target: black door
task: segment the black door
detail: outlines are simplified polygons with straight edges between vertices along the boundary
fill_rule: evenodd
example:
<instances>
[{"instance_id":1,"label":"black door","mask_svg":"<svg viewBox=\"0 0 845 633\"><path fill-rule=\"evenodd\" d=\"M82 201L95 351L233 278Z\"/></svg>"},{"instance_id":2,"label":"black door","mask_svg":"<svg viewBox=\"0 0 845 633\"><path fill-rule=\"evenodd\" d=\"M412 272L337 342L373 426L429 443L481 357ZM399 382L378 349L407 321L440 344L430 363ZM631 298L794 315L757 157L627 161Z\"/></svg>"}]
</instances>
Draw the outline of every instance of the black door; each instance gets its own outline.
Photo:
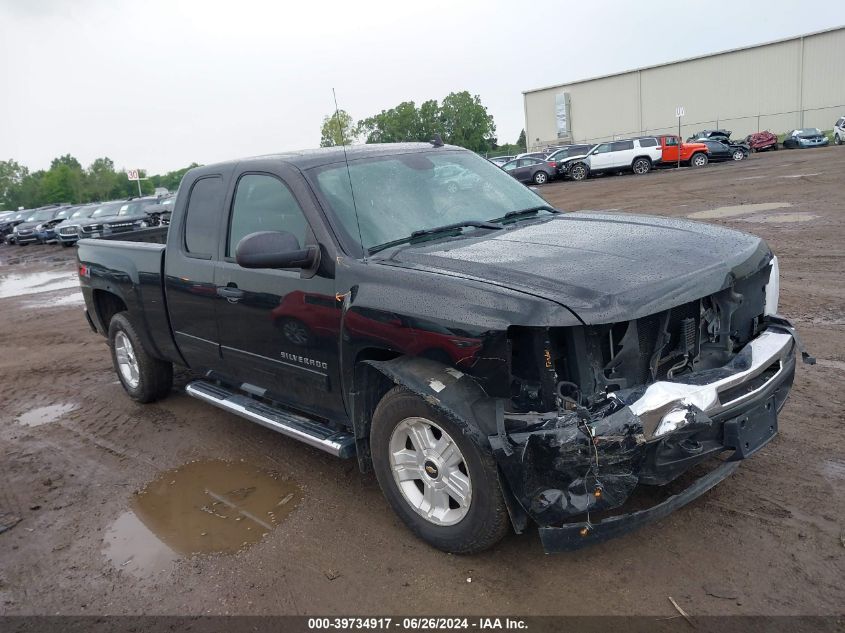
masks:
<instances>
[{"instance_id":1,"label":"black door","mask_svg":"<svg viewBox=\"0 0 845 633\"><path fill-rule=\"evenodd\" d=\"M169 312L177 346L191 368L200 371L220 368L220 355L216 313L217 293L214 278L217 259L220 226L226 192L225 174L200 177L191 185L186 206L179 224L170 228L177 236L168 240L165 288Z\"/></svg>"},{"instance_id":2,"label":"black door","mask_svg":"<svg viewBox=\"0 0 845 633\"><path fill-rule=\"evenodd\" d=\"M317 243L305 209L315 217L316 210L308 197L298 199L282 173L252 171L240 173L234 191L221 261L217 269L217 308L222 356L228 370L238 382L248 383L246 388L306 411L334 419L343 411L339 377L339 360L338 356L341 304L336 298L334 279L300 270L262 270L241 268L234 260L236 246L243 237L256 231L286 231L294 235L302 246Z\"/></svg>"}]
</instances>

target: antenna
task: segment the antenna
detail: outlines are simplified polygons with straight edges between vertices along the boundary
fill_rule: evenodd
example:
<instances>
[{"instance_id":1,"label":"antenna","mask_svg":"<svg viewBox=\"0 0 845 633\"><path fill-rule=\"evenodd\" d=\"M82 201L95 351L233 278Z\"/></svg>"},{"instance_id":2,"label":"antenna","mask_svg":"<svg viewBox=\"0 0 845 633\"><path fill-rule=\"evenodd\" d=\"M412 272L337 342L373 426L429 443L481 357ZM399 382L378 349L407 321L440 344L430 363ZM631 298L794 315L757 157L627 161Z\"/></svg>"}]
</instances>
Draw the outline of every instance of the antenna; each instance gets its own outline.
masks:
<instances>
[{"instance_id":1,"label":"antenna","mask_svg":"<svg viewBox=\"0 0 845 633\"><path fill-rule=\"evenodd\" d=\"M367 249L364 245L354 192L346 149L345 136L345 129L339 115L339 109L335 89L332 88L333 97L336 111L335 115L341 134L341 141L350 189L351 197L356 220L356 223L359 235L359 239L363 252L363 262L367 264Z\"/></svg>"}]
</instances>

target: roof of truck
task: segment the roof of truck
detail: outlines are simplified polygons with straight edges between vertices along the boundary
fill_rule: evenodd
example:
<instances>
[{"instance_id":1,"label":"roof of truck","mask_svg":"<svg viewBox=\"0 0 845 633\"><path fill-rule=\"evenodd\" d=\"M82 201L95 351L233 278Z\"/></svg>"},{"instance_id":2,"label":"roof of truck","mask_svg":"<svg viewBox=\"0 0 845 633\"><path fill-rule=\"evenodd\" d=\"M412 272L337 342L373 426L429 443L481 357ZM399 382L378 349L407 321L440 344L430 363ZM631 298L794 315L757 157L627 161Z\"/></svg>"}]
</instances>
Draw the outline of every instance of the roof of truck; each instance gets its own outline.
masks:
<instances>
[{"instance_id":1,"label":"roof of truck","mask_svg":"<svg viewBox=\"0 0 845 633\"><path fill-rule=\"evenodd\" d=\"M237 164L252 161L263 161L276 159L280 161L292 164L303 170L348 160L352 162L360 159L408 153L417 153L421 151L434 151L455 150L468 151L461 147L450 145L434 146L430 143L384 143L382 144L371 144L349 145L345 147L340 146L292 151L245 158L217 163L216 166ZM208 165L208 168L216 165Z\"/></svg>"}]
</instances>

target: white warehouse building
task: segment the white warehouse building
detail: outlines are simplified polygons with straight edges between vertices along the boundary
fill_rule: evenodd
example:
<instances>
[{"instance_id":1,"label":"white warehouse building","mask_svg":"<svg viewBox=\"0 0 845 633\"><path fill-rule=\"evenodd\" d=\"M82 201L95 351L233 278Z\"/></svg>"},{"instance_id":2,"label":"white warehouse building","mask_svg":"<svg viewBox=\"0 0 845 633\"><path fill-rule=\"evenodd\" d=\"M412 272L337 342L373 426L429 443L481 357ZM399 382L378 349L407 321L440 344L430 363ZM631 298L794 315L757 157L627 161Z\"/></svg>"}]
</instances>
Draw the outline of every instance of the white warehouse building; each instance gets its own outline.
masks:
<instances>
[{"instance_id":1,"label":"white warehouse building","mask_svg":"<svg viewBox=\"0 0 845 633\"><path fill-rule=\"evenodd\" d=\"M795 128L812 127L830 131L838 117L845 115L845 26L754 46L523 92L527 143L530 149L568 143L595 142L639 135L678 132L676 108L684 107L680 130L683 138L703 129L721 128L731 130L735 139L757 131L768 130L778 134Z\"/></svg>"}]
</instances>

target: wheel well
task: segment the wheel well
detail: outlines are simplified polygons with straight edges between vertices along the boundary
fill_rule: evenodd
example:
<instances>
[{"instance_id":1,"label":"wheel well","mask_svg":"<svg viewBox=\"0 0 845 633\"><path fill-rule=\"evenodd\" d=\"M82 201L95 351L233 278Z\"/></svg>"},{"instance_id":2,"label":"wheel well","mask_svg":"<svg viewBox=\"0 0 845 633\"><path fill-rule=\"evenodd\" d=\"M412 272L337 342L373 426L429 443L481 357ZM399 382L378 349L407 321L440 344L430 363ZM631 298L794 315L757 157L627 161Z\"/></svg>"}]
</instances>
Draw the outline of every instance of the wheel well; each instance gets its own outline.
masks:
<instances>
[{"instance_id":1,"label":"wheel well","mask_svg":"<svg viewBox=\"0 0 845 633\"><path fill-rule=\"evenodd\" d=\"M114 294L105 290L95 289L93 295L94 306L100 321L102 324L106 333L107 333L112 318L120 312L127 310L127 306L121 298Z\"/></svg>"},{"instance_id":2,"label":"wheel well","mask_svg":"<svg viewBox=\"0 0 845 633\"><path fill-rule=\"evenodd\" d=\"M639 155L641 156L636 156L632 161L632 165L638 160L643 159L647 160L651 165L652 161L650 157L646 155Z\"/></svg>"},{"instance_id":3,"label":"wheel well","mask_svg":"<svg viewBox=\"0 0 845 633\"><path fill-rule=\"evenodd\" d=\"M369 472L372 468L369 441L370 428L372 416L378 404L384 396L395 384L376 368L364 362L369 360L388 361L398 357L402 355L388 350L372 348L360 351L356 357L354 367L352 396L351 403L353 428L356 440L356 447L359 465L362 472Z\"/></svg>"}]
</instances>

